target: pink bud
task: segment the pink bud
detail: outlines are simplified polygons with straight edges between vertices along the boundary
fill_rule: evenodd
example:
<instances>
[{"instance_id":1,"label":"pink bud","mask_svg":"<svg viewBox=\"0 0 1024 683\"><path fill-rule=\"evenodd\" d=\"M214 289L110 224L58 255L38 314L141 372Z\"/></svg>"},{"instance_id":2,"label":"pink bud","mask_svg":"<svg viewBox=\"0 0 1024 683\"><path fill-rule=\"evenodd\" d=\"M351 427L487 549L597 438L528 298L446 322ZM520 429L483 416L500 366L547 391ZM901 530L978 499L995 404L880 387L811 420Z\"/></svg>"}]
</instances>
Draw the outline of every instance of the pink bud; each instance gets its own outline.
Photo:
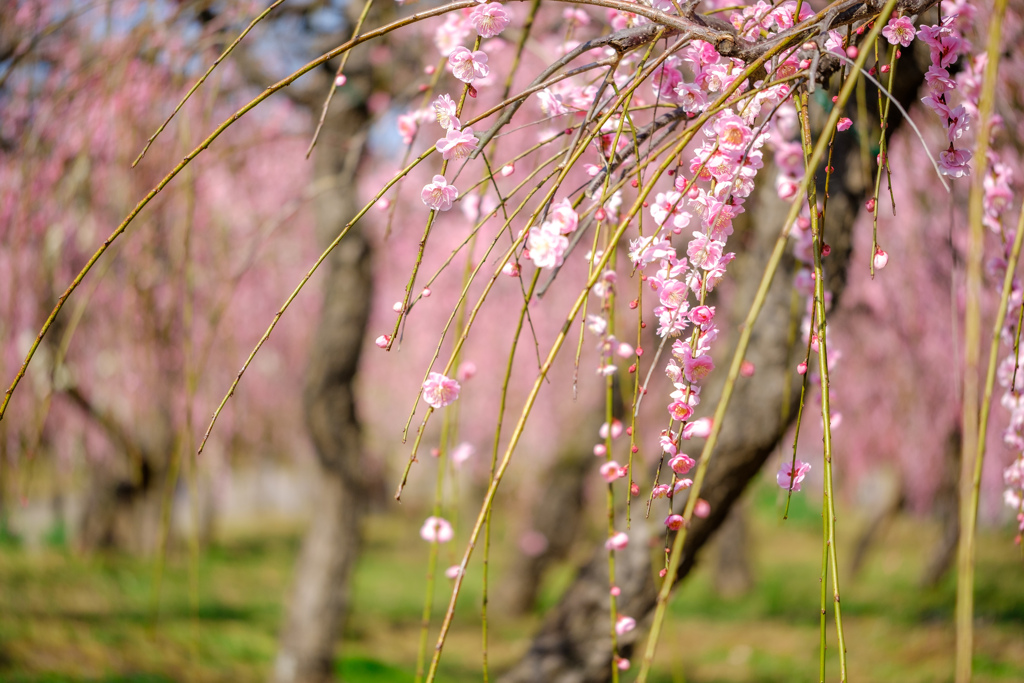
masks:
<instances>
[{"instance_id":1,"label":"pink bud","mask_svg":"<svg viewBox=\"0 0 1024 683\"><path fill-rule=\"evenodd\" d=\"M628 358L632 356L634 351L633 347L627 343L621 343L617 349L617 353L620 357L624 358Z\"/></svg>"},{"instance_id":2,"label":"pink bud","mask_svg":"<svg viewBox=\"0 0 1024 683\"><path fill-rule=\"evenodd\" d=\"M515 170L514 164L508 164L503 166L500 172L503 177L507 177L513 174Z\"/></svg>"},{"instance_id":3,"label":"pink bud","mask_svg":"<svg viewBox=\"0 0 1024 683\"><path fill-rule=\"evenodd\" d=\"M606 212L603 207L598 209L595 213L595 218L597 221L601 221L605 220L606 216Z\"/></svg>"},{"instance_id":4,"label":"pink bud","mask_svg":"<svg viewBox=\"0 0 1024 683\"><path fill-rule=\"evenodd\" d=\"M797 372L799 375L803 375L806 373L807 369L807 364L806 362L802 362L798 364L797 368Z\"/></svg>"},{"instance_id":5,"label":"pink bud","mask_svg":"<svg viewBox=\"0 0 1024 683\"><path fill-rule=\"evenodd\" d=\"M391 204L390 200L386 198L383 198L377 202L376 207L378 210L383 212L388 210Z\"/></svg>"},{"instance_id":6,"label":"pink bud","mask_svg":"<svg viewBox=\"0 0 1024 683\"><path fill-rule=\"evenodd\" d=\"M868 212L874 212L876 203L874 198L869 198L865 203L865 207Z\"/></svg>"},{"instance_id":7,"label":"pink bud","mask_svg":"<svg viewBox=\"0 0 1024 683\"><path fill-rule=\"evenodd\" d=\"M664 522L665 526L672 530L678 530L683 526L684 520L682 516L677 514L672 514L667 517Z\"/></svg>"},{"instance_id":8,"label":"pink bud","mask_svg":"<svg viewBox=\"0 0 1024 683\"><path fill-rule=\"evenodd\" d=\"M390 342L392 336L384 334L376 338L375 343L379 348L386 348Z\"/></svg>"},{"instance_id":9,"label":"pink bud","mask_svg":"<svg viewBox=\"0 0 1024 683\"><path fill-rule=\"evenodd\" d=\"M431 65L427 65L424 69L424 73L428 75L432 75L436 72L436 68L434 65L430 64Z\"/></svg>"},{"instance_id":10,"label":"pink bud","mask_svg":"<svg viewBox=\"0 0 1024 683\"><path fill-rule=\"evenodd\" d=\"M629 539L627 534L623 532L618 532L607 539L604 547L608 550L620 551L626 548L629 542Z\"/></svg>"},{"instance_id":11,"label":"pink bud","mask_svg":"<svg viewBox=\"0 0 1024 683\"><path fill-rule=\"evenodd\" d=\"M710 504L705 499L698 499L695 505L693 513L696 516L700 518L706 518L710 513Z\"/></svg>"},{"instance_id":12,"label":"pink bud","mask_svg":"<svg viewBox=\"0 0 1024 683\"><path fill-rule=\"evenodd\" d=\"M429 288L424 288L421 293L421 297L425 298L429 298L431 296L432 292Z\"/></svg>"},{"instance_id":13,"label":"pink bud","mask_svg":"<svg viewBox=\"0 0 1024 683\"><path fill-rule=\"evenodd\" d=\"M663 578L666 576L667 572L668 571L664 568L659 571L659 577Z\"/></svg>"},{"instance_id":14,"label":"pink bud","mask_svg":"<svg viewBox=\"0 0 1024 683\"><path fill-rule=\"evenodd\" d=\"M447 578L452 579L456 578L462 574L462 569L460 565L453 565L446 569L445 574Z\"/></svg>"},{"instance_id":15,"label":"pink bud","mask_svg":"<svg viewBox=\"0 0 1024 683\"><path fill-rule=\"evenodd\" d=\"M340 88L344 86L347 81L347 77L343 74L338 74L335 79L334 84L336 88Z\"/></svg>"},{"instance_id":16,"label":"pink bud","mask_svg":"<svg viewBox=\"0 0 1024 683\"><path fill-rule=\"evenodd\" d=\"M749 361L745 360L741 363L740 374L745 377L749 377L753 376L755 372L755 368L754 364Z\"/></svg>"},{"instance_id":17,"label":"pink bud","mask_svg":"<svg viewBox=\"0 0 1024 683\"><path fill-rule=\"evenodd\" d=\"M593 449L594 455L598 457L603 457L607 454L607 450L605 444L596 444Z\"/></svg>"},{"instance_id":18,"label":"pink bud","mask_svg":"<svg viewBox=\"0 0 1024 683\"><path fill-rule=\"evenodd\" d=\"M856 59L859 54L859 48L855 45L851 45L846 48L846 54L849 59Z\"/></svg>"},{"instance_id":19,"label":"pink bud","mask_svg":"<svg viewBox=\"0 0 1024 683\"><path fill-rule=\"evenodd\" d=\"M477 373L477 367L475 363L469 360L461 362L456 372L457 378L461 381L465 381L473 378Z\"/></svg>"},{"instance_id":20,"label":"pink bud","mask_svg":"<svg viewBox=\"0 0 1024 683\"><path fill-rule=\"evenodd\" d=\"M620 670L625 671L629 669L631 665L630 660L625 658L619 658L617 662L617 666Z\"/></svg>"},{"instance_id":21,"label":"pink bud","mask_svg":"<svg viewBox=\"0 0 1024 683\"><path fill-rule=\"evenodd\" d=\"M393 305L392 309L396 312L402 312L403 308L403 302L399 301L396 301Z\"/></svg>"},{"instance_id":22,"label":"pink bud","mask_svg":"<svg viewBox=\"0 0 1024 683\"><path fill-rule=\"evenodd\" d=\"M615 626L615 630L618 635L621 636L635 629L636 625L636 621L631 617L624 615L620 615L616 621ZM626 661L628 666L628 660L619 660L622 661Z\"/></svg>"},{"instance_id":23,"label":"pink bud","mask_svg":"<svg viewBox=\"0 0 1024 683\"><path fill-rule=\"evenodd\" d=\"M621 589L617 586L612 586L609 591L611 596L616 597L618 597L621 593Z\"/></svg>"},{"instance_id":24,"label":"pink bud","mask_svg":"<svg viewBox=\"0 0 1024 683\"><path fill-rule=\"evenodd\" d=\"M633 482L630 487L630 491L631 495L635 497L639 495L640 491L639 486L637 482Z\"/></svg>"},{"instance_id":25,"label":"pink bud","mask_svg":"<svg viewBox=\"0 0 1024 683\"><path fill-rule=\"evenodd\" d=\"M873 257L873 264L875 269L879 270L885 267L888 261L888 256L886 252L880 248L877 248Z\"/></svg>"}]
</instances>

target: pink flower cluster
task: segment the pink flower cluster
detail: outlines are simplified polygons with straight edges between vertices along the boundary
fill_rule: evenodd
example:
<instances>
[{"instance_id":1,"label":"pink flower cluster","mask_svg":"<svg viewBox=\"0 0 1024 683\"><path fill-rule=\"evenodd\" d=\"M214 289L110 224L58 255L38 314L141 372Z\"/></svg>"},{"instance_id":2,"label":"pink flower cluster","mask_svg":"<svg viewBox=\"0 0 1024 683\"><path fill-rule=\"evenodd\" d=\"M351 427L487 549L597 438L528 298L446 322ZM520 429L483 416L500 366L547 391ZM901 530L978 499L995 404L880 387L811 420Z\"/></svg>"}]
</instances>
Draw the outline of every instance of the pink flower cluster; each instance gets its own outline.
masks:
<instances>
[{"instance_id":1,"label":"pink flower cluster","mask_svg":"<svg viewBox=\"0 0 1024 683\"><path fill-rule=\"evenodd\" d=\"M539 227L534 227L529 230L527 242L527 257L531 259L536 267L550 269L559 266L563 263L564 254L569 245L567 235L573 234L578 226L578 216L568 199L562 199L559 203L552 206L548 214L548 220L544 221Z\"/></svg>"},{"instance_id":2,"label":"pink flower cluster","mask_svg":"<svg viewBox=\"0 0 1024 683\"><path fill-rule=\"evenodd\" d=\"M953 177L969 176L971 152L962 147L956 148L955 144L969 128L970 117L965 103L951 108L947 95L958 88L947 69L970 47L956 28L956 14L944 19L939 25L922 26L916 34L930 49L931 64L925 77L929 93L921 101L937 114L946 129L949 146L940 153L939 165L943 174Z\"/></svg>"}]
</instances>

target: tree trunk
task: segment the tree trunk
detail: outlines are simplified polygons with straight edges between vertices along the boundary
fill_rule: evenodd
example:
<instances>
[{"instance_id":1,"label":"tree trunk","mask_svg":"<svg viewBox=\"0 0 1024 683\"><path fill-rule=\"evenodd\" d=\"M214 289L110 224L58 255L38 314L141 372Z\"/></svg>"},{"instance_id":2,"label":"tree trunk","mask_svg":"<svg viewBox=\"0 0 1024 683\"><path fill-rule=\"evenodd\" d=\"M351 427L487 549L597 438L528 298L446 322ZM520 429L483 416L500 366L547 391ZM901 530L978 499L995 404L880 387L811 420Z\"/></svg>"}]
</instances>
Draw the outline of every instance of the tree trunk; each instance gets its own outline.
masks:
<instances>
[{"instance_id":1,"label":"tree trunk","mask_svg":"<svg viewBox=\"0 0 1024 683\"><path fill-rule=\"evenodd\" d=\"M308 427L317 452L319 489L315 513L301 551L273 678L276 683L320 683L333 679L334 652L347 612L351 571L361 543L361 522L369 503L369 490L353 385L370 309L372 282L369 244L358 226L351 231L329 258L322 317L312 347L304 398ZM315 205L318 237L324 245L332 241L356 211L355 177L361 151L351 132L361 130L365 123L365 111L356 108L343 111L328 121L316 148L316 180L337 179L337 190L319 195Z\"/></svg>"},{"instance_id":2,"label":"tree trunk","mask_svg":"<svg viewBox=\"0 0 1024 683\"><path fill-rule=\"evenodd\" d=\"M784 385L789 381L790 416L794 416L799 393L798 377L791 371L802 359L803 349L790 348L788 340L793 259L787 255L782 262L752 335L747 358L756 368L755 376L741 380L734 394L700 495L711 504L709 517L694 519L686 538L676 580L680 582L692 571L699 551L721 525L747 485L774 450L790 423L783 419ZM607 553L602 547L579 572L561 600L546 617L524 657L501 679L501 683L603 683L610 679L612 655L608 625ZM866 185L853 136L836 138L833 165L837 168L828 202L825 238L832 251L826 262L827 287L838 304L845 280L852 244L851 228L865 197ZM729 270L736 285L735 310L746 311L754 295L763 266L782 226L787 208L764 183L748 202L746 215L753 223L749 245ZM627 553L617 553L616 576L621 592L619 611L636 619L639 624L650 624L657 598L646 544L631 542ZM915 60L905 59L900 64L894 96L908 107L923 81L923 71ZM704 392L702 404L716 405L725 373L721 370ZM620 639L619 656L629 658L642 636L640 628ZM890 115L889 132L896 131L902 119ZM874 90L868 89L868 103L876 101ZM876 118L869 130L879 130ZM640 525L634 522L634 534Z\"/></svg>"},{"instance_id":3,"label":"tree trunk","mask_svg":"<svg viewBox=\"0 0 1024 683\"><path fill-rule=\"evenodd\" d=\"M956 555L959 539L960 520L959 515L959 491L958 486L960 469L961 447L961 432L959 426L949 434L944 454L942 478L932 506L941 528L940 537L936 543L921 578L920 583L922 587L931 588L937 586L952 566Z\"/></svg>"},{"instance_id":4,"label":"tree trunk","mask_svg":"<svg viewBox=\"0 0 1024 683\"><path fill-rule=\"evenodd\" d=\"M718 534L716 545L715 569L713 580L715 591L722 597L735 598L749 593L754 585L753 570L750 555L746 504L738 504L733 507Z\"/></svg>"}]
</instances>

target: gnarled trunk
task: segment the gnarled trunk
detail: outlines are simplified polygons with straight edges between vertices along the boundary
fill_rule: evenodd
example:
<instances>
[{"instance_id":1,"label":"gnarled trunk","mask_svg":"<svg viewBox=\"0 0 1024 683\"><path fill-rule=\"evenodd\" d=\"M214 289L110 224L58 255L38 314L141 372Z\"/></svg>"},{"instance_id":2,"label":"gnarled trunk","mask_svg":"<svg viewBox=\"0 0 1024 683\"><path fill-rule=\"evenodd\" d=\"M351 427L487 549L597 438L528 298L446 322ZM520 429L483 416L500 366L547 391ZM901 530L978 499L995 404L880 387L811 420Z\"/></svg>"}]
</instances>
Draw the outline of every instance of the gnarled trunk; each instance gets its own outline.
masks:
<instances>
[{"instance_id":1,"label":"gnarled trunk","mask_svg":"<svg viewBox=\"0 0 1024 683\"><path fill-rule=\"evenodd\" d=\"M274 673L275 683L321 683L332 679L335 646L347 613L350 574L361 544L361 523L369 502L369 491L353 384L369 314L372 284L369 244L357 225L329 257L322 315L312 347L304 397L307 422L318 459L318 490L313 519L302 546ZM365 125L365 111L351 108L329 119L316 149L316 180L335 178L336 190L319 195L316 201L317 232L323 245L331 242L356 212L355 175L361 157L351 134Z\"/></svg>"}]
</instances>

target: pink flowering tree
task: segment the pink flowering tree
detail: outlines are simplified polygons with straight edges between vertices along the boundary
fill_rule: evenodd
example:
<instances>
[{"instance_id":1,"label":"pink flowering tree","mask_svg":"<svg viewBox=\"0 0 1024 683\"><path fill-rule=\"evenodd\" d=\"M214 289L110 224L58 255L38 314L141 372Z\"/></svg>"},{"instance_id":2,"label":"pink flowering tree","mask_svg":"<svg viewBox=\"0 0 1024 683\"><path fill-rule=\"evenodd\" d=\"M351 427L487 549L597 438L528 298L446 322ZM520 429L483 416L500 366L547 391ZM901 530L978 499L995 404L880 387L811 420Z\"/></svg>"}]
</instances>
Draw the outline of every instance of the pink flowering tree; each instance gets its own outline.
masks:
<instances>
[{"instance_id":1,"label":"pink flowering tree","mask_svg":"<svg viewBox=\"0 0 1024 683\"><path fill-rule=\"evenodd\" d=\"M440 543L459 543L462 556L445 572L452 586L436 643L429 649L431 583L416 678L434 681L467 572L482 571L485 591L494 500L529 443L531 426L579 393L603 406L604 426L589 438L606 488L607 538L542 625L530 650L503 681L614 681L632 667L647 681L673 588L786 432L820 420L821 444L812 462L793 456L780 464L777 482L787 496L798 495L809 469L824 480L822 611L833 616L843 681L847 669L836 530L841 510L834 474L844 455L832 433L840 424L830 373L841 355L829 328L848 277L858 215L871 214L869 257L859 266L878 278L896 268L878 230L878 215L900 180L888 148L913 144L916 176L933 173L943 192L966 198L968 210L952 242L964 253L961 488L957 681L970 680L973 544L996 381L1000 382L1012 462L1005 471L1006 501L1023 525L1019 353L1021 290L1016 271L1023 230L1014 222L1014 154L997 148L1005 120L997 113L1007 2L981 13L967 2L840 0L827 6L801 0L767 3L592 0L572 5L460 1L377 15L370 0L334 45L230 115L147 195L71 281L29 348L0 409L1 419L31 362L96 263L162 189L188 170L210 144L252 111L308 73L333 76L320 90L324 125L313 135L316 149L346 149L348 162L326 151L316 158L355 186L361 152L357 132L373 115L370 61L408 56L379 42L408 33L418 37L426 63L409 73L419 97L409 111L377 101L379 116L396 118L395 170L373 178L365 203L350 203L321 223L324 251L314 264L356 279L328 290L327 305L338 302L342 327L321 327L307 384L307 416L324 470L333 474L329 521L311 531L304 549L298 582L276 675L279 680L322 680L327 674L344 590L329 592L332 578L346 573L352 555L320 554L325 546L356 546L362 472L351 456L361 448L352 381L370 293L365 281L368 213L376 207L389 269L378 285L392 295L390 313L373 317L378 361L412 347L426 356L416 372L411 410L399 432L407 454L395 498L422 472L426 453L436 456L436 496L418 534L430 547L427 575L436 576ZM476 516L458 532L444 514L454 508L444 484L447 471L473 458L462 437L481 426L459 416L480 370L492 375L489 462ZM198 453L221 428L222 411L295 299L294 293L276 315L222 399L198 444ZM485 365L470 353L486 328L504 330L507 352ZM269 82L258 55L243 41L233 55L251 80ZM985 286L996 302L987 370L981 349ZM329 623L314 638L288 637L318 619ZM654 537L665 552L652 572L649 544Z\"/></svg>"}]
</instances>

